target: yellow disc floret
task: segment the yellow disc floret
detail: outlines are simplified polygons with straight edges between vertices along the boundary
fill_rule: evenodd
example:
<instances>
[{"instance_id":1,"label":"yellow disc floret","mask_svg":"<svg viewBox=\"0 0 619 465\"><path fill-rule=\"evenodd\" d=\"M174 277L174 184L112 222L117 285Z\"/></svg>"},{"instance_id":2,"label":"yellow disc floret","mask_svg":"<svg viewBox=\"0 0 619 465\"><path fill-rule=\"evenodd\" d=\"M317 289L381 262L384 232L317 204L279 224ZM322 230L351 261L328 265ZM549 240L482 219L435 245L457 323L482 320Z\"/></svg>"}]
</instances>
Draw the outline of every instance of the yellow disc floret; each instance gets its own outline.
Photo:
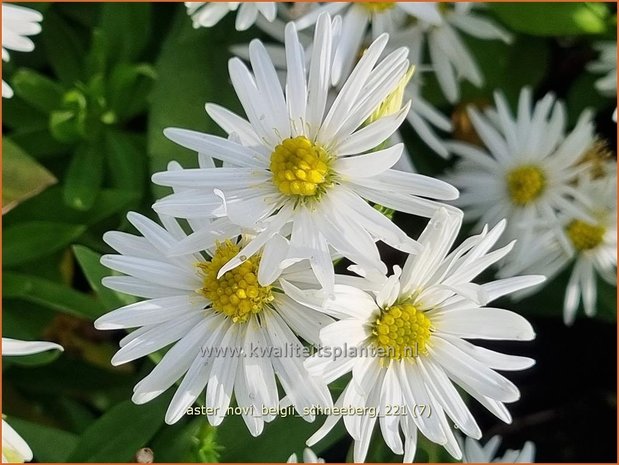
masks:
<instances>
[{"instance_id":1,"label":"yellow disc floret","mask_svg":"<svg viewBox=\"0 0 619 465\"><path fill-rule=\"evenodd\" d=\"M273 298L271 286L259 286L257 279L257 273L260 257L256 255L251 257L235 268L225 273L221 278L217 279L218 272L228 261L238 254L240 250L239 246L228 240L223 243L218 243L215 253L210 262L201 263L197 265L202 272L203 280L203 287L197 291L211 301L213 309L226 315L236 323L245 323L252 314L259 313Z\"/></svg>"},{"instance_id":2,"label":"yellow disc floret","mask_svg":"<svg viewBox=\"0 0 619 465\"><path fill-rule=\"evenodd\" d=\"M580 220L574 220L568 224L566 230L567 234L575 248L579 251L584 251L593 249L602 243L604 235L606 231L603 226L594 225Z\"/></svg>"},{"instance_id":3,"label":"yellow disc floret","mask_svg":"<svg viewBox=\"0 0 619 465\"><path fill-rule=\"evenodd\" d=\"M274 183L280 192L286 195L309 198L321 195L332 182L332 173L330 167L331 158L324 148L312 142L303 135L283 140L280 144L276 146L271 156L270 165Z\"/></svg>"},{"instance_id":4,"label":"yellow disc floret","mask_svg":"<svg viewBox=\"0 0 619 465\"><path fill-rule=\"evenodd\" d=\"M381 13L388 10L393 8L396 2L360 2L359 4L371 13Z\"/></svg>"},{"instance_id":5,"label":"yellow disc floret","mask_svg":"<svg viewBox=\"0 0 619 465\"><path fill-rule=\"evenodd\" d=\"M525 165L513 169L507 173L506 178L508 193L513 204L520 206L524 206L536 200L544 191L546 187L546 177L543 171L538 167L534 165Z\"/></svg>"},{"instance_id":6,"label":"yellow disc floret","mask_svg":"<svg viewBox=\"0 0 619 465\"><path fill-rule=\"evenodd\" d=\"M410 66L407 71L393 91L383 100L365 122L366 125L385 117L395 114L401 110L405 90L413 75L415 70L415 66Z\"/></svg>"},{"instance_id":7,"label":"yellow disc floret","mask_svg":"<svg viewBox=\"0 0 619 465\"><path fill-rule=\"evenodd\" d=\"M394 360L413 359L419 355L427 354L427 346L431 333L431 324L430 320L423 311L419 310L410 302L403 303L394 305L382 311L380 315L376 320L373 327L374 342L381 351L380 355Z\"/></svg>"}]
</instances>

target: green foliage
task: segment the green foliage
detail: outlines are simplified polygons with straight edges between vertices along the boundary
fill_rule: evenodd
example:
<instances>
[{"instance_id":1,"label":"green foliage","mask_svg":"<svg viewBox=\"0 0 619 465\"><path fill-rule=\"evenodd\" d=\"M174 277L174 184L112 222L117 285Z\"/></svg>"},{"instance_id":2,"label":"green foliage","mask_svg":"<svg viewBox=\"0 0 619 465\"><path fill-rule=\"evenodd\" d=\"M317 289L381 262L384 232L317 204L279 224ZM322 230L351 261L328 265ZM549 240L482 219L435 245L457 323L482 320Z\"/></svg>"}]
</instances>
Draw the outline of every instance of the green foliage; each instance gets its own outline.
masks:
<instances>
[{"instance_id":1,"label":"green foliage","mask_svg":"<svg viewBox=\"0 0 619 465\"><path fill-rule=\"evenodd\" d=\"M46 77L32 70L26 69L20 69L13 77L12 85L13 84L15 93L26 101L30 105L44 113L50 113L60 106L63 96L63 89L61 85Z\"/></svg>"},{"instance_id":2,"label":"green foliage","mask_svg":"<svg viewBox=\"0 0 619 465\"><path fill-rule=\"evenodd\" d=\"M109 270L104 267L100 263L101 255L83 246L73 246L73 252L88 281L89 285L97 295L98 298L108 311L130 303L134 301L133 297L123 294L117 293L103 286L101 282L104 277L109 275Z\"/></svg>"},{"instance_id":3,"label":"green foliage","mask_svg":"<svg viewBox=\"0 0 619 465\"><path fill-rule=\"evenodd\" d=\"M105 312L104 307L96 300L65 285L34 276L11 272L4 272L3 277L3 294L5 298L18 298L36 303L61 312L80 317L94 319Z\"/></svg>"},{"instance_id":4,"label":"green foliage","mask_svg":"<svg viewBox=\"0 0 619 465\"><path fill-rule=\"evenodd\" d=\"M85 230L84 226L68 225L63 223L39 221L31 221L22 223L9 227L4 231L3 244L3 265L10 266L26 263L56 251L74 242Z\"/></svg>"},{"instance_id":5,"label":"green foliage","mask_svg":"<svg viewBox=\"0 0 619 465\"><path fill-rule=\"evenodd\" d=\"M258 462L265 462L269 460L284 462L293 451L302 451L305 446L305 441L324 421L325 417L317 417L314 423L309 423L296 416L281 417L266 425L259 441L254 441L245 427L241 416L234 415L227 417L218 429L217 440L223 447L221 454L221 462L241 462L245 461ZM318 454L334 444L343 437L344 432L341 423L325 438L312 449ZM282 438L287 438L283 442Z\"/></svg>"},{"instance_id":6,"label":"green foliage","mask_svg":"<svg viewBox=\"0 0 619 465\"><path fill-rule=\"evenodd\" d=\"M39 164L16 145L7 137L2 140L3 165L2 178L2 197L3 213L7 212L26 199L39 193L51 185L56 183L57 179L44 167Z\"/></svg>"},{"instance_id":7,"label":"green foliage","mask_svg":"<svg viewBox=\"0 0 619 465\"><path fill-rule=\"evenodd\" d=\"M232 92L227 76L227 62L230 57L228 47L237 41L243 42L244 38L243 34L235 34L233 43L224 27L211 29L203 28L197 30L193 28L184 11L178 10L170 32L165 41L155 67L158 78L152 90L148 134L148 149L151 173L165 169L169 161L175 160L185 167L195 167L197 162L195 154L166 139L162 130L168 127L183 127L223 135L222 131L207 115L204 109L205 102L215 102L237 111L239 104ZM152 184L155 195L166 191ZM182 85L179 81L178 70L183 69ZM213 79L206 78L209 74Z\"/></svg>"},{"instance_id":8,"label":"green foliage","mask_svg":"<svg viewBox=\"0 0 619 465\"><path fill-rule=\"evenodd\" d=\"M137 405L129 400L123 402L113 407L85 430L81 436L75 448L68 458L68 462L101 462L105 461L120 462L129 462L133 460L138 449L145 446L161 426L167 405L171 399L171 395L162 395L161 397L144 405Z\"/></svg>"},{"instance_id":9,"label":"green foliage","mask_svg":"<svg viewBox=\"0 0 619 465\"><path fill-rule=\"evenodd\" d=\"M80 210L89 210L94 203L98 195L103 179L103 159L104 153L102 144L96 141L93 143L83 143L76 148L75 153L68 168L65 179L64 199L66 204L73 208Z\"/></svg>"},{"instance_id":10,"label":"green foliage","mask_svg":"<svg viewBox=\"0 0 619 465\"><path fill-rule=\"evenodd\" d=\"M522 3L490 3L489 6L496 15L508 26L515 31L532 35L545 36L595 34L600 34L605 32L609 26L610 16L608 6L602 3L584 3L578 2L570 3L541 2L528 4L524 9Z\"/></svg>"},{"instance_id":11,"label":"green foliage","mask_svg":"<svg viewBox=\"0 0 619 465\"><path fill-rule=\"evenodd\" d=\"M101 29L107 38L106 46L110 54L114 54L119 61L125 61L129 62L138 59L152 36L151 33L151 22L152 8L149 3L128 3L119 5L105 4L102 6L101 17Z\"/></svg>"},{"instance_id":12,"label":"green foliage","mask_svg":"<svg viewBox=\"0 0 619 465\"><path fill-rule=\"evenodd\" d=\"M78 436L65 431L16 418L9 418L8 420L13 428L25 439L33 450L36 450L37 457L41 462L54 463L59 463L66 462L69 455L76 445L78 441Z\"/></svg>"}]
</instances>

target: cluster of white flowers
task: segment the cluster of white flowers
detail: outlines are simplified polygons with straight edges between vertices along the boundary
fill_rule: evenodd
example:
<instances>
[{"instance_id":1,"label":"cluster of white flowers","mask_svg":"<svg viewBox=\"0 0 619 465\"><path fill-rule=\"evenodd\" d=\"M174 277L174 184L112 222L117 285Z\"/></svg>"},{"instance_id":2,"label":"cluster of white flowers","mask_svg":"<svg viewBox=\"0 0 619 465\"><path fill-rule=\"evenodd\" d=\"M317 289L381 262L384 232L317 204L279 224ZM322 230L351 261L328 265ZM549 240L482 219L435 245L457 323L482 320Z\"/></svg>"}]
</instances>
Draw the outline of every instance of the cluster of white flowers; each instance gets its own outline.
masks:
<instances>
[{"instance_id":1,"label":"cluster of white flowers","mask_svg":"<svg viewBox=\"0 0 619 465\"><path fill-rule=\"evenodd\" d=\"M499 276L508 277L523 272L544 274L549 280L574 263L573 271L565 292L564 321L569 324L573 322L582 297L585 312L589 317L595 313L597 288L596 273L610 284L616 284L616 220L616 165L604 143L596 137L590 111L583 112L573 130L566 131L566 108L549 93L533 106L531 89L525 89L521 92L516 116L512 115L504 98L499 92L495 96L495 106L481 113L473 107L468 110L474 128L483 143L483 147L461 142L450 142L451 149L462 158L447 179L462 191L457 204L463 208L466 219L479 222L479 227L506 217L508 221L507 240L519 240L514 253L502 262Z\"/></svg>"},{"instance_id":2,"label":"cluster of white flowers","mask_svg":"<svg viewBox=\"0 0 619 465\"><path fill-rule=\"evenodd\" d=\"M271 35L283 37L284 47L267 47L257 39L229 62L230 79L246 116L208 102L206 112L228 134L228 138L172 127L163 131L170 140L198 153L199 168L184 169L174 161L152 181L173 191L153 205L161 225L133 212L127 217L141 235L110 232L103 239L119 253L102 257L102 264L122 274L104 279L107 287L144 299L100 317L94 325L100 329L137 328L122 340L112 363L123 364L170 346L152 372L135 387L133 401L148 402L181 380L166 414L167 423L177 422L205 389L209 423L219 425L234 398L252 435L261 435L265 424L276 419L278 408L291 407L308 422L325 413L327 421L307 442L315 445L341 418L354 441L354 461L365 461L376 421L388 446L407 461L413 461L419 432L460 460L463 453L453 427L478 440L483 434L455 386L459 386L504 422L512 421L505 404L519 399L519 390L498 371L524 370L535 362L528 358L503 354L474 345L466 339L531 340L536 336L530 324L520 315L488 305L497 298L541 283L543 275L517 276L477 285L472 280L511 251L513 242L492 251L507 225L493 218L489 226L451 250L461 227L462 211L443 202L457 199L458 191L445 181L394 168L405 148L391 139L410 112L408 83L413 72L407 47L394 45L388 35L413 18L414 28L406 34L427 35L434 67L447 74L440 81L449 99L457 99L457 75L481 85L481 75L457 36L456 29L508 40L508 35L492 23L470 13L470 7L439 8L438 4L338 4L316 6ZM425 231L415 240L395 225L377 206L430 219ZM195 26L210 25L239 4L187 5ZM449 130L448 120L423 102L411 122L425 128L428 121ZM409 255L403 267L386 268L376 243L382 242ZM257 7L244 4L236 19L239 30L259 19ZM348 374L353 374L341 395L333 402L328 385ZM334 261L344 258L352 262L348 269L357 276L335 274ZM459 47L445 51L446 42L454 39ZM297 31L314 26L313 38ZM268 6L262 3L259 10L268 21ZM306 451L305 461L317 461L315 454ZM414 62L420 63L420 45Z\"/></svg>"}]
</instances>

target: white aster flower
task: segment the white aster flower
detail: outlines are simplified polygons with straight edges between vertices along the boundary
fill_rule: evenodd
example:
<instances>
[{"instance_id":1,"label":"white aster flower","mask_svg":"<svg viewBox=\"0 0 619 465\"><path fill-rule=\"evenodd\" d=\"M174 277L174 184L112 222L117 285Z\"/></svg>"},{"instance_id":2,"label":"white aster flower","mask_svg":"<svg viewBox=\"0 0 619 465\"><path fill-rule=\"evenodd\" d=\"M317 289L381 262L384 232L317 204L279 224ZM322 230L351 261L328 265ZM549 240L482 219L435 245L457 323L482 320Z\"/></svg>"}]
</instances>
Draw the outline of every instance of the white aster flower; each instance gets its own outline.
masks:
<instances>
[{"instance_id":1,"label":"white aster flower","mask_svg":"<svg viewBox=\"0 0 619 465\"><path fill-rule=\"evenodd\" d=\"M440 8L442 19L439 24L435 24L421 21L411 27L408 33L411 38L411 53L419 53L424 56L423 52L427 40L430 62L435 72L439 84L445 96L452 103L459 101L459 81L466 80L478 87L482 87L484 82L483 75L472 54L466 46L461 36L464 33L483 40L501 40L508 43L513 39L509 33L489 18L476 14L472 8L477 4L469 3L456 3L451 5L444 2Z\"/></svg>"},{"instance_id":2,"label":"white aster flower","mask_svg":"<svg viewBox=\"0 0 619 465\"><path fill-rule=\"evenodd\" d=\"M19 463L28 462L33 459L33 452L21 436L2 418L2 463ZM2 356L20 356L36 354L49 350L64 350L61 346L55 343L40 341L24 341L7 338L2 338Z\"/></svg>"},{"instance_id":3,"label":"white aster flower","mask_svg":"<svg viewBox=\"0 0 619 465\"><path fill-rule=\"evenodd\" d=\"M616 41L599 42L595 47L600 53L598 60L590 64L588 69L593 72L606 74L601 78L595 82L595 87L602 95L610 97L616 97L617 93L617 45ZM613 115L613 120L617 122L617 109Z\"/></svg>"},{"instance_id":4,"label":"white aster flower","mask_svg":"<svg viewBox=\"0 0 619 465\"><path fill-rule=\"evenodd\" d=\"M508 340L532 340L535 335L531 326L523 317L509 311L485 305L509 293L537 284L544 279L540 276L521 276L478 285L470 281L509 252L513 244L490 252L505 227L504 220L491 230L469 238L449 254L460 228L462 215L439 210L419 238L423 248L419 254L409 256L403 268L396 267L393 275L388 278L371 273L361 286L336 285L333 299L325 300L319 291L301 291L286 283L284 287L287 294L304 305L323 310L340 320L320 331L321 349L304 363L311 374L323 377L329 383L352 371L352 378L334 405L343 410L329 417L321 429L306 442L310 447L325 436L342 416L342 411L358 412L343 416L345 426L354 440L354 462L363 462L377 417L384 440L395 454L404 454L404 462L411 462L415 454L418 430L431 441L443 445L456 458L461 458L461 451L447 417L466 435L480 439L481 431L454 384L460 387L503 421L510 422L512 418L503 403L518 401L519 391L511 382L494 370L523 370L533 365L534 360L500 353L473 345L465 339ZM341 349L342 357L334 357L336 347Z\"/></svg>"},{"instance_id":5,"label":"white aster flower","mask_svg":"<svg viewBox=\"0 0 619 465\"><path fill-rule=\"evenodd\" d=\"M367 50L331 105L327 104L332 58L332 33L330 17L325 14L319 18L308 72L306 77L304 52L292 23L286 27L287 76L285 90L280 85L276 71L263 44L256 39L250 46L251 73L239 58L232 58L229 65L231 78L249 121L217 105L207 104L207 113L230 135L229 139L182 129L166 129L167 137L183 146L223 161L223 167L155 173L152 180L157 184L189 190L171 195L154 204L156 212L181 218L201 218L226 215L233 224L261 231L219 273L229 271L265 247L262 253L266 261L280 263L280 268L307 258L321 285L331 287L334 277L331 255L333 249L365 268L386 272L375 243L379 240L407 252L417 251L418 244L366 202L370 201L398 211L429 217L442 205L428 198L447 200L458 197L457 190L447 183L425 176L388 169L400 159L403 146L398 145L376 150L399 126L408 112L409 104L395 113L364 126L366 120L399 83L409 67L406 49L397 49L378 63L388 39L386 35L380 36ZM271 241L281 236L290 238L280 248L268 246Z\"/></svg>"},{"instance_id":6,"label":"white aster flower","mask_svg":"<svg viewBox=\"0 0 619 465\"><path fill-rule=\"evenodd\" d=\"M463 158L455 166L452 173L445 178L463 191L456 204L464 210L466 220L478 220L478 227L487 224L493 224L506 217L508 221L506 240L518 239L515 253L508 261L517 263L522 259L521 254L526 252L539 239L532 225L543 223L556 224L558 220L557 213L560 209L572 213L582 212L583 197L574 186L575 179L588 167L581 160L595 140L593 125L590 112L583 113L574 129L566 134L566 113L564 105L549 93L533 107L530 89L523 89L520 95L516 117L512 116L505 99L501 93L495 93L496 108L486 109L483 114L472 108L467 109L472 125L484 144L484 148L461 142L453 142L449 144L451 150Z\"/></svg>"},{"instance_id":7,"label":"white aster flower","mask_svg":"<svg viewBox=\"0 0 619 465\"><path fill-rule=\"evenodd\" d=\"M41 30L40 23L44 17L37 11L32 9L10 4L2 3L2 60L8 62L10 57L8 50L23 52L29 52L34 50L34 43L28 36L37 35ZM8 98L13 97L13 92L10 86L3 79L2 84L2 96Z\"/></svg>"},{"instance_id":8,"label":"white aster flower","mask_svg":"<svg viewBox=\"0 0 619 465\"><path fill-rule=\"evenodd\" d=\"M305 448L303 452L303 459L302 463L325 463L324 459L320 458L309 448ZM297 455L298 454L294 453L288 458L287 463L299 463L298 460Z\"/></svg>"},{"instance_id":9,"label":"white aster flower","mask_svg":"<svg viewBox=\"0 0 619 465\"><path fill-rule=\"evenodd\" d=\"M295 23L299 29L304 29L314 24L321 13L326 11L333 15L343 15L342 28L340 39L336 45L332 70L332 82L334 86L344 80L350 73L365 43L368 25L371 25L371 36L374 41L383 33L392 33L412 19L425 21L429 24L437 25L442 22L437 3L417 2L334 2L325 4L298 19Z\"/></svg>"},{"instance_id":10,"label":"white aster flower","mask_svg":"<svg viewBox=\"0 0 619 465\"><path fill-rule=\"evenodd\" d=\"M617 260L617 214L616 195L617 179L615 170L614 175L601 179L581 183L579 189L591 200L588 218L571 217L562 221L564 228L561 230L569 241L574 259L574 267L567 286L564 304L564 320L569 325L573 320L581 299L587 316L592 316L596 313L597 290L596 274L610 284L616 286L617 278L616 274Z\"/></svg>"},{"instance_id":11,"label":"white aster flower","mask_svg":"<svg viewBox=\"0 0 619 465\"><path fill-rule=\"evenodd\" d=\"M411 100L412 104L406 118L421 139L433 150L445 159L449 154L447 146L437 133L437 130L450 132L452 128L451 121L423 97L421 91L423 83L419 65L421 49L414 47L409 58L411 64L410 75L406 76L387 99L391 102L390 112L385 112L380 116L385 116L396 113L400 110L403 101ZM285 72L287 65L285 47L273 44L267 44L266 48L282 82L285 83ZM261 29L277 40L284 42L284 31L285 23L276 20L272 23L262 22L258 24ZM407 33L401 36L397 34L390 35L390 39L386 52L395 50L399 47L408 45L419 39ZM393 168L401 171L416 172L410 156L404 146L403 154ZM306 66L312 53L312 44L311 37L304 36L301 31L299 38L305 49ZM245 60L249 60L248 45L236 45L231 47L232 52ZM340 44L341 26L340 16L335 16L333 28L334 45ZM340 90L341 86L337 85L331 88L327 103L332 103ZM391 145L403 142L398 131L386 142ZM363 55L359 52L355 58L355 62ZM398 94L400 98L393 98L393 94Z\"/></svg>"},{"instance_id":12,"label":"white aster flower","mask_svg":"<svg viewBox=\"0 0 619 465\"><path fill-rule=\"evenodd\" d=\"M579 192L586 200L584 215L560 212L558 224L538 224L534 231L539 238L536 246L524 252L520 264L501 270L502 276L515 272L541 272L550 278L573 264L573 268L565 293L563 313L565 323L571 325L574 321L582 299L585 315L590 317L595 315L597 298L597 275L612 286L616 285L617 249L617 216L616 193L617 179L615 162L608 162L605 167L605 174L598 178L591 178L588 173L580 178L576 184Z\"/></svg>"},{"instance_id":13,"label":"white aster flower","mask_svg":"<svg viewBox=\"0 0 619 465\"><path fill-rule=\"evenodd\" d=\"M235 23L235 26L238 31L244 31L251 27L257 20L260 13L267 21L273 21L277 14L277 2L185 2L187 13L192 19L194 28L207 27L211 27L215 25L229 12L238 10Z\"/></svg>"},{"instance_id":14,"label":"white aster flower","mask_svg":"<svg viewBox=\"0 0 619 465\"><path fill-rule=\"evenodd\" d=\"M149 402L182 379L164 417L169 425L178 421L206 387L205 412L210 423L218 426L226 415L233 393L249 431L255 436L261 433L264 423L275 418L279 403L277 377L291 404L307 420L314 420L304 409L316 405L329 405L331 401L326 385L306 373L303 364L306 355L298 335L313 343L317 342L320 328L332 320L327 316L299 305L280 291L283 278L301 284L308 274L301 265L289 268L282 278L268 286L258 285L260 255L254 255L238 267L217 278L220 268L238 253L240 246L232 240L217 242L217 231L225 230L227 225L214 222L210 225L211 237L202 236L203 252L169 257L169 250L186 237L180 225L170 217L161 216L162 226L138 214L130 213L127 217L143 236L137 236L120 232L108 232L103 239L120 254L102 256L102 264L125 275L104 278L103 283L109 288L145 299L106 314L95 321L95 327L102 330L137 328L120 341L120 349L111 360L113 365L123 364L171 346L150 374L135 386L132 400L138 404ZM275 270L278 262L269 262L261 270ZM280 245L277 240L268 245L278 250Z\"/></svg>"},{"instance_id":15,"label":"white aster flower","mask_svg":"<svg viewBox=\"0 0 619 465\"><path fill-rule=\"evenodd\" d=\"M501 436L493 436L483 447L480 442L468 437L464 440L463 455L463 463L488 463L492 462L499 463L533 463L535 455L535 446L533 442L529 441L525 442L521 450L514 450L508 449L503 456L497 458L497 452L501 442Z\"/></svg>"}]
</instances>

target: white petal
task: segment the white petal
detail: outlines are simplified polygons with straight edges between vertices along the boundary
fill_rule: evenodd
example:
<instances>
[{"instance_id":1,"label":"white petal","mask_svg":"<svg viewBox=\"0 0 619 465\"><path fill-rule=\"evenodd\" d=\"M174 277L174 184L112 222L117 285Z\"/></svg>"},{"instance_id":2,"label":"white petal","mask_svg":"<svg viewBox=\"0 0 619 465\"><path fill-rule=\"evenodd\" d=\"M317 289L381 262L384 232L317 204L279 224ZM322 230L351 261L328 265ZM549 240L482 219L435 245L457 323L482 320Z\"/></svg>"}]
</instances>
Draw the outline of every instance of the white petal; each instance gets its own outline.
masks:
<instances>
[{"instance_id":1,"label":"white petal","mask_svg":"<svg viewBox=\"0 0 619 465\"><path fill-rule=\"evenodd\" d=\"M503 402L512 402L518 400L520 396L518 389L507 379L490 369L439 337L435 337L432 345L429 349L431 355L437 357L437 360L450 375L453 374L476 390L479 394L484 395Z\"/></svg>"},{"instance_id":2,"label":"white petal","mask_svg":"<svg viewBox=\"0 0 619 465\"><path fill-rule=\"evenodd\" d=\"M404 119L409 112L410 108L410 101L401 109L396 113L383 117L351 134L340 143L334 149L339 157L354 154L359 154L370 150L375 149L391 136L401 125Z\"/></svg>"},{"instance_id":3,"label":"white petal","mask_svg":"<svg viewBox=\"0 0 619 465\"><path fill-rule=\"evenodd\" d=\"M206 404L215 408L215 412L208 416L209 423L217 427L223 420L230 402L236 374L238 361L240 357L235 354L227 354L227 356L216 357L213 362L206 391ZM235 350L239 345L239 335L240 331L236 325L230 324L219 345L223 349L228 347L228 352Z\"/></svg>"},{"instance_id":4,"label":"white petal","mask_svg":"<svg viewBox=\"0 0 619 465\"><path fill-rule=\"evenodd\" d=\"M367 154L336 159L333 166L335 170L345 176L360 178L371 177L383 172L393 166L400 158L404 147L403 144L398 144L388 148Z\"/></svg>"},{"instance_id":5,"label":"white petal","mask_svg":"<svg viewBox=\"0 0 619 465\"><path fill-rule=\"evenodd\" d=\"M261 154L248 147L243 146L227 139L221 137L190 130L177 128L166 128L163 133L168 139L191 150L202 153L208 154L214 158L240 166L264 168L264 159Z\"/></svg>"},{"instance_id":6,"label":"white petal","mask_svg":"<svg viewBox=\"0 0 619 465\"><path fill-rule=\"evenodd\" d=\"M49 350L57 350L64 351L63 347L55 343L40 341L23 341L2 337L2 355L7 356L19 356L35 354Z\"/></svg>"},{"instance_id":7,"label":"white petal","mask_svg":"<svg viewBox=\"0 0 619 465\"><path fill-rule=\"evenodd\" d=\"M95 328L101 330L109 330L136 327L161 323L173 319L188 312L194 311L198 311L207 305L207 301L200 296L196 295L191 296L189 295L167 297L152 299L131 304L120 308L106 314L97 319L94 324Z\"/></svg>"},{"instance_id":8,"label":"white petal","mask_svg":"<svg viewBox=\"0 0 619 465\"><path fill-rule=\"evenodd\" d=\"M442 316L439 312L432 317L438 331L466 338L497 340L531 340L535 338L535 333L529 322L521 316L511 311L495 308L474 308L450 311Z\"/></svg>"}]
</instances>

